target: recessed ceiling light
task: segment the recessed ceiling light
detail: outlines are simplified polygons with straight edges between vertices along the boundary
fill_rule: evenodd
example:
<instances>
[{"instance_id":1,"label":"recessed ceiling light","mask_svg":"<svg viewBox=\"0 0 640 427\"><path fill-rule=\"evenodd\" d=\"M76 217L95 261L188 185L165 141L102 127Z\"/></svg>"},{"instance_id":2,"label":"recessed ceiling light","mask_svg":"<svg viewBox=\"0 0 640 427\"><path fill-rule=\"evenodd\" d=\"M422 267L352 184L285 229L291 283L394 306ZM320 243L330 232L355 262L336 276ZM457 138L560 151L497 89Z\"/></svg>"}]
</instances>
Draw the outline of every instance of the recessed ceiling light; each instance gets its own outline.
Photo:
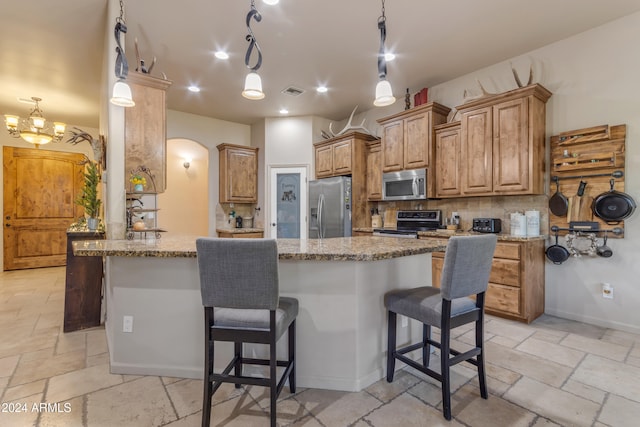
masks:
<instances>
[{"instance_id":1,"label":"recessed ceiling light","mask_svg":"<svg viewBox=\"0 0 640 427\"><path fill-rule=\"evenodd\" d=\"M192 92L196 93L200 92L200 88L198 86L192 85L190 86L188 86L188 90Z\"/></svg>"},{"instance_id":2,"label":"recessed ceiling light","mask_svg":"<svg viewBox=\"0 0 640 427\"><path fill-rule=\"evenodd\" d=\"M395 59L395 54L391 53L385 53L385 60L387 61L391 61Z\"/></svg>"},{"instance_id":3,"label":"recessed ceiling light","mask_svg":"<svg viewBox=\"0 0 640 427\"><path fill-rule=\"evenodd\" d=\"M328 90L329 89L325 86L321 85L316 88L316 91L319 93L326 93Z\"/></svg>"},{"instance_id":4,"label":"recessed ceiling light","mask_svg":"<svg viewBox=\"0 0 640 427\"><path fill-rule=\"evenodd\" d=\"M216 58L224 60L228 59L229 57L228 53L223 51L216 51L214 54Z\"/></svg>"},{"instance_id":5,"label":"recessed ceiling light","mask_svg":"<svg viewBox=\"0 0 640 427\"><path fill-rule=\"evenodd\" d=\"M279 113L283 115L285 115L289 113L289 111L285 108L281 108L283 109L280 109Z\"/></svg>"},{"instance_id":6,"label":"recessed ceiling light","mask_svg":"<svg viewBox=\"0 0 640 427\"><path fill-rule=\"evenodd\" d=\"M278 1L280 0L263 0L264 3L268 5L274 5L280 2Z\"/></svg>"}]
</instances>

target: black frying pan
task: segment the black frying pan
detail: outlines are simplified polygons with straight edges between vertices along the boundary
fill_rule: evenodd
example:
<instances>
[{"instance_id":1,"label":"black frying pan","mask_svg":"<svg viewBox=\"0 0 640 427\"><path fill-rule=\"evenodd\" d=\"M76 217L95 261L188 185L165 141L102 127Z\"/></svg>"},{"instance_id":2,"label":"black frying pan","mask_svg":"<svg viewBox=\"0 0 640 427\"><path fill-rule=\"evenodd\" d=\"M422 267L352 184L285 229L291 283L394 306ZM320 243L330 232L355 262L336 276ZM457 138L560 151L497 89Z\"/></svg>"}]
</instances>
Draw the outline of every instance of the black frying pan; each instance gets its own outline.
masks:
<instances>
[{"instance_id":1,"label":"black frying pan","mask_svg":"<svg viewBox=\"0 0 640 427\"><path fill-rule=\"evenodd\" d=\"M558 231L557 227L552 227L552 230L555 231L555 244L548 247L545 252L547 258L555 264L561 264L569 258L570 254L568 250L564 247L558 244Z\"/></svg>"},{"instance_id":2,"label":"black frying pan","mask_svg":"<svg viewBox=\"0 0 640 427\"><path fill-rule=\"evenodd\" d=\"M568 209L568 201L566 197L560 192L559 187L559 181L558 177L553 177L556 185L556 191L549 200L549 208L553 215L558 216L566 216Z\"/></svg>"},{"instance_id":3,"label":"black frying pan","mask_svg":"<svg viewBox=\"0 0 640 427\"><path fill-rule=\"evenodd\" d=\"M615 179L610 179L610 190L599 195L594 200L592 204L593 213L598 217L610 224L616 224L632 215L636 208L636 204L633 198L626 193L614 190Z\"/></svg>"}]
</instances>

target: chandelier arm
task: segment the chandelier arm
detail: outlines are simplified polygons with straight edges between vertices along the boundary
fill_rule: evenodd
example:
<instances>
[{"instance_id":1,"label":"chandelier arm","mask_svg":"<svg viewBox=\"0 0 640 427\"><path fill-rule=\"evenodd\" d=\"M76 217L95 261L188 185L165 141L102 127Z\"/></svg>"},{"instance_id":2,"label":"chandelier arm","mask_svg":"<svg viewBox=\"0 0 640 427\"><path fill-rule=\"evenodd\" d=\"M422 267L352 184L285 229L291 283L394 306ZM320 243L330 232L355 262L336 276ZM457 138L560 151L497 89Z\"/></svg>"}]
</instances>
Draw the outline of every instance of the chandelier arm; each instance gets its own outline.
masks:
<instances>
[{"instance_id":1,"label":"chandelier arm","mask_svg":"<svg viewBox=\"0 0 640 427\"><path fill-rule=\"evenodd\" d=\"M128 73L128 65L126 57L124 54L124 50L122 47L120 39L120 33L127 33L127 27L121 19L117 18L117 22L114 29L114 33L117 46L115 50L117 54L115 66L115 74L117 78L121 79L125 79Z\"/></svg>"},{"instance_id":2,"label":"chandelier arm","mask_svg":"<svg viewBox=\"0 0 640 427\"><path fill-rule=\"evenodd\" d=\"M262 63L262 54L261 49L254 35L250 25L251 23L251 19L255 19L256 22L260 22L262 18L261 14L257 10L252 1L251 8L246 17L246 24L248 32L246 39L250 43L246 53L245 58L245 65L253 72L257 71L260 67ZM250 64L250 59L254 48L256 49L258 57L256 64L252 67Z\"/></svg>"}]
</instances>

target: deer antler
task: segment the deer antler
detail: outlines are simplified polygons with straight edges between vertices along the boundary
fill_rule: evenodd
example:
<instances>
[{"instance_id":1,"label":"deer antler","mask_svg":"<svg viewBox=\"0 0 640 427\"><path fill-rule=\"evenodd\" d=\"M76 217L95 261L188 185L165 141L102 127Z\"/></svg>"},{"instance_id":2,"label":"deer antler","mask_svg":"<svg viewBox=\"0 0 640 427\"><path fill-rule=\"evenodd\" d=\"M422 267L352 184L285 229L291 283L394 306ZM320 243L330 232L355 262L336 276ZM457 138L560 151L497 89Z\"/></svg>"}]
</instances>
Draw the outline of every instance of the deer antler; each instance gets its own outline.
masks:
<instances>
[{"instance_id":1,"label":"deer antler","mask_svg":"<svg viewBox=\"0 0 640 427\"><path fill-rule=\"evenodd\" d=\"M524 87L520 80L518 75L512 64L510 64L514 78L518 87L520 88ZM531 84L533 80L533 72L532 65L530 65L529 76L528 83L527 81L527 86Z\"/></svg>"}]
</instances>

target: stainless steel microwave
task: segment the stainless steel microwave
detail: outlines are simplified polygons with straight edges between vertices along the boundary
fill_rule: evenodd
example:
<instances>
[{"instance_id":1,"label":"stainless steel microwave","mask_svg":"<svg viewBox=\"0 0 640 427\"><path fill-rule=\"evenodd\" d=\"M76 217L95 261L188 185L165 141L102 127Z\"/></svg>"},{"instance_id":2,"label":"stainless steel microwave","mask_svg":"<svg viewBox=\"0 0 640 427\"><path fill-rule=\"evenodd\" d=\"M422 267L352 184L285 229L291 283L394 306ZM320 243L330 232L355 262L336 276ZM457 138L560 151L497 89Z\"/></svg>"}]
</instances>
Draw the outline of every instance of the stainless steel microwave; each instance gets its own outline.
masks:
<instances>
[{"instance_id":1,"label":"stainless steel microwave","mask_svg":"<svg viewBox=\"0 0 640 427\"><path fill-rule=\"evenodd\" d=\"M415 200L426 199L426 169L417 169L394 172L384 173L382 178L383 184L383 200L389 201L398 200Z\"/></svg>"}]
</instances>

